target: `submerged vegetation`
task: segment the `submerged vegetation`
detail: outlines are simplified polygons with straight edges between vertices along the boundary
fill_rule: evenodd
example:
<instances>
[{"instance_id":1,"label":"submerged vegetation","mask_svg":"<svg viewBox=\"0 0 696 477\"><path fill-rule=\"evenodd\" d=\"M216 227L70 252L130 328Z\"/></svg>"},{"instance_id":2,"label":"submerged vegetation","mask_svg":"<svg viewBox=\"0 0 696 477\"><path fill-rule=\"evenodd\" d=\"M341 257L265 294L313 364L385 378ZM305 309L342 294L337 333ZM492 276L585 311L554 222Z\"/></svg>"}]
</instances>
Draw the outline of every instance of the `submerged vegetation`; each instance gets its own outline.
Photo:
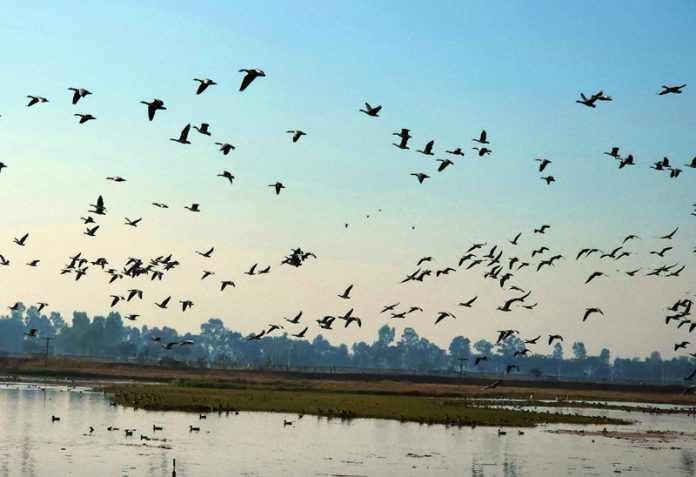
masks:
<instances>
[{"instance_id":1,"label":"submerged vegetation","mask_svg":"<svg viewBox=\"0 0 696 477\"><path fill-rule=\"evenodd\" d=\"M621 424L627 421L594 416L489 407L465 398L395 394L378 394L361 392L329 391L309 387L304 389L288 389L280 385L248 385L237 383L219 383L181 380L166 384L111 385L102 388L116 404L151 410L171 410L195 412L225 412L248 411L292 413L345 419L358 418L374 418L433 424L443 424L463 426L493 426L528 427L546 423L587 424Z\"/></svg>"}]
</instances>

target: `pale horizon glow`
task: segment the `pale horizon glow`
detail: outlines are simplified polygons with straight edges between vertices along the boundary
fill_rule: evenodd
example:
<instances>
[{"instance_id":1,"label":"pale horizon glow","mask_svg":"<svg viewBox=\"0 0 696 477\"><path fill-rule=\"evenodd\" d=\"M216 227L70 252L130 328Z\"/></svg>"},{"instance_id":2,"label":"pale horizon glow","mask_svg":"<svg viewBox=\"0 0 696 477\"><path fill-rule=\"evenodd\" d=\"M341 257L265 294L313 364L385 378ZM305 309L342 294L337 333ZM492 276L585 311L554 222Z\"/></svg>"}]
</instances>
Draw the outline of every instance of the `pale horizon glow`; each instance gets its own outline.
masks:
<instances>
[{"instance_id":1,"label":"pale horizon glow","mask_svg":"<svg viewBox=\"0 0 696 477\"><path fill-rule=\"evenodd\" d=\"M143 315L133 326L166 326L195 333L208 318L220 317L227 327L249 334L303 310L310 340L320 333L333 343L372 342L382 324L412 329L445 349L456 335L495 341L498 329L517 328L523 337L561 333L567 356L574 341L583 341L592 355L607 347L614 357L645 357L654 349L671 358L673 344L690 336L664 323L665 307L696 292L696 217L692 217L696 171L682 166L696 156L695 5L687 3L654 4L649 2L584 3L580 12L552 2L435 3L363 2L257 2L242 4L211 2L146 5L136 2L7 5L0 20L1 61L6 73L0 77L0 160L9 166L0 173L0 253L13 263L0 269L0 309L22 300L28 306L43 300L68 321L74 310L105 316L111 311ZM551 269L520 271L510 283L532 291L536 310L495 311L513 293L482 277L482 267L416 283L398 284L423 256L433 256L432 270L454 266L473 242L489 242L536 264L529 253L543 244L567 258ZM108 283L108 276L93 266L80 282L58 273L69 257L80 251L88 258L107 257L114 268L122 268L129 255L145 259L171 254L183 264L157 283L145 278ZM627 246L635 255L618 262L574 259L581 247L615 248L631 233L643 237ZM85 237L80 219L101 193L109 209L95 238ZM363 319L363 327L322 331L313 321L351 308ZM679 278L627 277L622 271L676 263L687 265ZM380 308L396 302L425 308L405 320L387 320ZM191 146L172 142L185 124L210 123L212 138L191 131ZM143 288L145 300L109 308L111 294L123 294L129 288ZM294 246L316 253L301 268L279 264ZM580 94L602 90L614 99L591 109L575 103ZM615 161L602 153L614 146L635 156L637 165L619 170ZM684 171L676 180L647 167L665 156ZM649 253L666 243L656 238L678 228L673 251L662 261ZM481 159L470 149L482 129L487 129L493 154ZM173 301L192 299L192 311L160 310L153 303L171 295ZM261 68L267 73L240 94L241 68ZM142 101L161 97L167 108L149 122ZM409 152L392 146L401 127L412 130ZM270 274L250 278L242 273L255 263L273 266ZM662 84L688 84L681 95L657 96ZM85 87L93 93L73 107L69 87ZM218 83L197 97L195 78L212 78ZM377 119L358 112L365 102L384 107ZM606 313L582 323L584 309L599 305ZM50 102L26 108L27 95L46 96ZM230 142L238 148L224 157L213 142ZM584 286L588 274L602 269L610 276ZM438 311L450 311L458 317L433 326ZM73 113L91 113L98 119L79 126ZM447 157L456 163L438 174L435 159ZM435 139L435 157L414 152ZM308 133L294 145L286 131L294 128ZM538 171L537 156L554 161L542 175ZM220 293L219 281L232 278L238 286ZM471 310L456 306L476 294L480 298ZM30 233L26 248L16 246L11 239ZM467 153L462 159L443 153L458 146ZM233 185L216 175L225 170L237 176ZM278 197L269 186L277 180L287 186ZM144 219L136 229L124 225L125 217ZM354 283L351 301L335 296ZM411 172L425 172L432 177L420 185ZM194 215L182 207L199 202L202 212ZM550 187L539 179L548 172L557 179ZM194 254L216 246L211 260ZM544 236L532 232L543 223L552 225ZM128 180L119 184L104 180L115 174ZM548 355L552 348L539 344L533 351ZM42 260L36 269L23 265L34 258ZM166 202L170 209L156 209L151 202ZM522 231L517 248L507 242ZM201 282L202 270L217 272Z\"/></svg>"}]
</instances>

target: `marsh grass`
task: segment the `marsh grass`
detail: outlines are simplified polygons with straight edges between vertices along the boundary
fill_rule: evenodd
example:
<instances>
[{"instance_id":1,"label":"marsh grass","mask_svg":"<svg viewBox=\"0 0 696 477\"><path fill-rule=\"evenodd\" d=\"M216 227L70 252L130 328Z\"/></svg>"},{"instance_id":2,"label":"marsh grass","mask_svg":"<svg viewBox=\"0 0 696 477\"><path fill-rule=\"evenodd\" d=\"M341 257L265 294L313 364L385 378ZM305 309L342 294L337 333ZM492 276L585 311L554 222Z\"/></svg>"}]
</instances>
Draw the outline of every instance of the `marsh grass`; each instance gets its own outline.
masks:
<instances>
[{"instance_id":1,"label":"marsh grass","mask_svg":"<svg viewBox=\"0 0 696 477\"><path fill-rule=\"evenodd\" d=\"M140 385L113 385L102 388L116 404L151 410L202 412L248 411L293 413L344 419L361 418L373 418L433 424L468 426L529 427L544 423L589 424L621 424L627 421L591 416L583 416L553 412L539 412L520 409L497 409L476 404L467 399L446 397L342 392L329 392L317 389L291 390L268 386L248 386L232 383L193 381L178 381L170 384Z\"/></svg>"}]
</instances>

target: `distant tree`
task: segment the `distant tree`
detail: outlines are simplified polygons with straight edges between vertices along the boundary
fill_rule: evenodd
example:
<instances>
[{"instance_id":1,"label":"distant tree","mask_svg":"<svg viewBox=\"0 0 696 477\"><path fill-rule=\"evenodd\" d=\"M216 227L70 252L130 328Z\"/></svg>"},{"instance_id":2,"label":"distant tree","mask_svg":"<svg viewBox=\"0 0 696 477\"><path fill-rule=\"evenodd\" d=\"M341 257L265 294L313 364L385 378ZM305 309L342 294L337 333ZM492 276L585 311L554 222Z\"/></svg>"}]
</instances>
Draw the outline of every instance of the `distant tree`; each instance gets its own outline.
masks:
<instances>
[{"instance_id":1,"label":"distant tree","mask_svg":"<svg viewBox=\"0 0 696 477\"><path fill-rule=\"evenodd\" d=\"M529 374L537 378L541 377L543 375L543 371L539 368L533 368L529 370Z\"/></svg>"},{"instance_id":2,"label":"distant tree","mask_svg":"<svg viewBox=\"0 0 696 477\"><path fill-rule=\"evenodd\" d=\"M474 349L483 355L487 355L491 354L491 351L493 347L493 344L488 341L484 339L481 339L474 344Z\"/></svg>"},{"instance_id":3,"label":"distant tree","mask_svg":"<svg viewBox=\"0 0 696 477\"><path fill-rule=\"evenodd\" d=\"M388 346L392 344L395 338L395 328L391 327L387 325L383 325L378 331L378 338L375 344L379 346L383 346L384 347Z\"/></svg>"},{"instance_id":4,"label":"distant tree","mask_svg":"<svg viewBox=\"0 0 696 477\"><path fill-rule=\"evenodd\" d=\"M451 357L455 359L463 358L468 359L471 355L471 343L469 339L462 336L456 336L451 342L448 349Z\"/></svg>"},{"instance_id":5,"label":"distant tree","mask_svg":"<svg viewBox=\"0 0 696 477\"><path fill-rule=\"evenodd\" d=\"M560 342L556 342L554 346L552 354L552 358L558 360L562 360L563 358L563 348Z\"/></svg>"},{"instance_id":6,"label":"distant tree","mask_svg":"<svg viewBox=\"0 0 696 477\"><path fill-rule=\"evenodd\" d=\"M610 362L610 352L607 348L603 348L599 354L599 358L601 362L608 365Z\"/></svg>"},{"instance_id":7,"label":"distant tree","mask_svg":"<svg viewBox=\"0 0 696 477\"><path fill-rule=\"evenodd\" d=\"M371 353L370 346L363 342L359 342L353 344L351 348L353 354L352 363L355 366L361 368L366 368L372 366L372 358Z\"/></svg>"},{"instance_id":8,"label":"distant tree","mask_svg":"<svg viewBox=\"0 0 696 477\"><path fill-rule=\"evenodd\" d=\"M585 360L587 357L587 352L585 346L583 342L575 342L572 346L573 355L576 360Z\"/></svg>"}]
</instances>

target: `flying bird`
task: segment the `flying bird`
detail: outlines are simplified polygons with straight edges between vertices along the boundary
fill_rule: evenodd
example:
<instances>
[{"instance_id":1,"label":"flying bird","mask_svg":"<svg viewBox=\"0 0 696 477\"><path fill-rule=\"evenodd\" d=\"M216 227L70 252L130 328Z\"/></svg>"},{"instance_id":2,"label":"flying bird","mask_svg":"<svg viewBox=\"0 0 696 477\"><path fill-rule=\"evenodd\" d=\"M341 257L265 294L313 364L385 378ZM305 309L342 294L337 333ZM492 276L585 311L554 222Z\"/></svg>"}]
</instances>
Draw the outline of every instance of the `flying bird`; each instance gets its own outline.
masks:
<instances>
[{"instance_id":1,"label":"flying bird","mask_svg":"<svg viewBox=\"0 0 696 477\"><path fill-rule=\"evenodd\" d=\"M453 314L448 312L439 312L435 322L435 326L436 325L443 320L448 317L456 318L457 317Z\"/></svg>"},{"instance_id":2,"label":"flying bird","mask_svg":"<svg viewBox=\"0 0 696 477\"><path fill-rule=\"evenodd\" d=\"M190 124L187 124L182 130L178 139L174 138L170 138L171 141L177 142L181 144L192 144L188 140L188 136L191 126Z\"/></svg>"},{"instance_id":3,"label":"flying bird","mask_svg":"<svg viewBox=\"0 0 696 477\"><path fill-rule=\"evenodd\" d=\"M618 147L612 147L612 149L608 152L604 152L604 154L608 155L616 159L620 159L620 153L619 155L620 148Z\"/></svg>"},{"instance_id":4,"label":"flying bird","mask_svg":"<svg viewBox=\"0 0 696 477\"><path fill-rule=\"evenodd\" d=\"M482 131L478 139L476 138L472 139L472 140L481 144L490 144L487 140L487 134L486 130L482 130Z\"/></svg>"},{"instance_id":5,"label":"flying bird","mask_svg":"<svg viewBox=\"0 0 696 477\"><path fill-rule=\"evenodd\" d=\"M200 83L197 89L196 94L199 95L205 91L209 86L213 85L217 85L217 83L211 79L204 79L194 78L194 81L196 81Z\"/></svg>"},{"instance_id":6,"label":"flying bird","mask_svg":"<svg viewBox=\"0 0 696 477\"><path fill-rule=\"evenodd\" d=\"M489 154L493 151L485 147L481 148L477 147L473 147L472 149L478 151L478 155L479 157L483 157L485 155L491 155Z\"/></svg>"},{"instance_id":7,"label":"flying bird","mask_svg":"<svg viewBox=\"0 0 696 477\"><path fill-rule=\"evenodd\" d=\"M298 324L301 317L303 313L301 310L294 318L290 319L286 317L283 319L290 323L294 324Z\"/></svg>"},{"instance_id":8,"label":"flying bird","mask_svg":"<svg viewBox=\"0 0 696 477\"><path fill-rule=\"evenodd\" d=\"M660 237L660 239L671 240L679 229L679 227L678 227L670 233L664 236Z\"/></svg>"},{"instance_id":9,"label":"flying bird","mask_svg":"<svg viewBox=\"0 0 696 477\"><path fill-rule=\"evenodd\" d=\"M416 151L425 155L435 155L432 151L434 144L434 140L430 140L425 146L423 150L418 150Z\"/></svg>"},{"instance_id":10,"label":"flying bird","mask_svg":"<svg viewBox=\"0 0 696 477\"><path fill-rule=\"evenodd\" d=\"M148 107L148 117L151 122L154 119L156 111L159 110L164 110L168 109L164 105L164 101L154 98L152 102L141 101L141 104L146 104Z\"/></svg>"},{"instance_id":11,"label":"flying bird","mask_svg":"<svg viewBox=\"0 0 696 477\"><path fill-rule=\"evenodd\" d=\"M26 97L31 99L30 100L26 107L30 107L38 103L45 103L49 102L49 100L43 97L37 96L33 96L29 95Z\"/></svg>"},{"instance_id":12,"label":"flying bird","mask_svg":"<svg viewBox=\"0 0 696 477\"><path fill-rule=\"evenodd\" d=\"M296 338L304 338L306 333L308 329L308 327L305 327L303 330L296 334L292 334L289 336L292 336Z\"/></svg>"},{"instance_id":13,"label":"flying bird","mask_svg":"<svg viewBox=\"0 0 696 477\"><path fill-rule=\"evenodd\" d=\"M211 257L213 252L214 252L214 247L210 247L212 248L205 252L196 251L196 253L206 258L210 258Z\"/></svg>"},{"instance_id":14,"label":"flying bird","mask_svg":"<svg viewBox=\"0 0 696 477\"><path fill-rule=\"evenodd\" d=\"M592 308L586 308L585 313L583 317L583 322L587 320L587 319L591 314L596 313L603 315L604 315L603 311L598 308L594 307Z\"/></svg>"},{"instance_id":15,"label":"flying bird","mask_svg":"<svg viewBox=\"0 0 696 477\"><path fill-rule=\"evenodd\" d=\"M77 113L73 115L79 117L80 117L79 124L83 124L91 120L95 120L97 118L90 114L79 114Z\"/></svg>"},{"instance_id":16,"label":"flying bird","mask_svg":"<svg viewBox=\"0 0 696 477\"><path fill-rule=\"evenodd\" d=\"M684 84L681 84L683 85L673 86L664 86L666 85L660 86L664 89L661 92L657 93L658 95L673 94L680 94L682 93L682 89L688 85Z\"/></svg>"},{"instance_id":17,"label":"flying bird","mask_svg":"<svg viewBox=\"0 0 696 477\"><path fill-rule=\"evenodd\" d=\"M548 165L552 163L553 162L549 160L544 158L538 158L534 160L540 162L539 167L539 172L542 172Z\"/></svg>"},{"instance_id":18,"label":"flying bird","mask_svg":"<svg viewBox=\"0 0 696 477\"><path fill-rule=\"evenodd\" d=\"M239 72L244 72L246 73L243 79L239 89L240 92L245 90L256 78L261 77L265 77L266 75L264 71L254 68L256 69L240 69Z\"/></svg>"},{"instance_id":19,"label":"flying bird","mask_svg":"<svg viewBox=\"0 0 696 477\"><path fill-rule=\"evenodd\" d=\"M228 155L230 151L235 150L235 146L232 145L228 143L225 143L215 142L215 146L216 145L220 146L219 150L225 155Z\"/></svg>"},{"instance_id":20,"label":"flying bird","mask_svg":"<svg viewBox=\"0 0 696 477\"><path fill-rule=\"evenodd\" d=\"M219 174L217 174L218 177L222 177L227 179L231 185L232 183L233 185L233 181L235 178L235 176L233 175L228 171L223 171L223 173Z\"/></svg>"},{"instance_id":21,"label":"flying bird","mask_svg":"<svg viewBox=\"0 0 696 477\"><path fill-rule=\"evenodd\" d=\"M201 123L201 125L199 126L193 126L193 130L194 129L201 134L205 135L210 136L212 135L210 131L209 130L209 124L207 123Z\"/></svg>"},{"instance_id":22,"label":"flying bird","mask_svg":"<svg viewBox=\"0 0 696 477\"><path fill-rule=\"evenodd\" d=\"M279 195L281 190L282 189L286 187L280 182L275 182L277 183L271 184L268 186L271 187L275 188L276 194L277 195Z\"/></svg>"},{"instance_id":23,"label":"flying bird","mask_svg":"<svg viewBox=\"0 0 696 477\"><path fill-rule=\"evenodd\" d=\"M428 177L431 177L426 174L418 172L419 173L412 173L409 175L415 176L421 184L425 181L424 180L430 178Z\"/></svg>"},{"instance_id":24,"label":"flying bird","mask_svg":"<svg viewBox=\"0 0 696 477\"><path fill-rule=\"evenodd\" d=\"M401 149L410 149L407 145L408 141L412 136L410 135L410 131L411 130L403 128L400 132L391 133L401 138L401 140L399 144L393 143L393 145Z\"/></svg>"},{"instance_id":25,"label":"flying bird","mask_svg":"<svg viewBox=\"0 0 696 477\"><path fill-rule=\"evenodd\" d=\"M437 162L441 162L441 163L437 170L440 172L444 171L448 166L454 164L454 162L448 159L437 159Z\"/></svg>"},{"instance_id":26,"label":"flying bird","mask_svg":"<svg viewBox=\"0 0 696 477\"><path fill-rule=\"evenodd\" d=\"M70 91L73 91L72 103L73 105L77 104L80 99L92 94L91 92L83 88L76 88L72 87L67 89Z\"/></svg>"},{"instance_id":27,"label":"flying bird","mask_svg":"<svg viewBox=\"0 0 696 477\"><path fill-rule=\"evenodd\" d=\"M548 345L549 344L550 346L553 342L553 341L557 340L562 342L563 340L562 336L560 335L549 335Z\"/></svg>"},{"instance_id":28,"label":"flying bird","mask_svg":"<svg viewBox=\"0 0 696 477\"><path fill-rule=\"evenodd\" d=\"M292 142L295 143L304 135L306 135L306 133L300 130L290 130L286 132L292 134Z\"/></svg>"},{"instance_id":29,"label":"flying bird","mask_svg":"<svg viewBox=\"0 0 696 477\"><path fill-rule=\"evenodd\" d=\"M593 280L594 279L601 276L606 276L604 277L608 276L602 272L596 271L589 276L585 283L586 284Z\"/></svg>"},{"instance_id":30,"label":"flying bird","mask_svg":"<svg viewBox=\"0 0 696 477\"><path fill-rule=\"evenodd\" d=\"M520 238L522 234L521 232L517 234L513 240L509 240L509 242L513 245L517 245L518 243L519 238Z\"/></svg>"},{"instance_id":31,"label":"flying bird","mask_svg":"<svg viewBox=\"0 0 696 477\"><path fill-rule=\"evenodd\" d=\"M374 107L372 107L369 103L365 102L365 109L360 109L361 112L363 112L369 116L376 117L378 117L380 112L383 106L379 105Z\"/></svg>"},{"instance_id":32,"label":"flying bird","mask_svg":"<svg viewBox=\"0 0 696 477\"><path fill-rule=\"evenodd\" d=\"M27 240L29 235L29 233L26 233L25 235L18 239L19 238L14 238L13 242L20 246L25 246Z\"/></svg>"},{"instance_id":33,"label":"flying bird","mask_svg":"<svg viewBox=\"0 0 696 477\"><path fill-rule=\"evenodd\" d=\"M594 95L589 98L588 98L581 92L580 94L581 98L580 100L576 100L576 103L579 103L592 108L596 108L596 104L595 103L599 98L594 96Z\"/></svg>"},{"instance_id":34,"label":"flying bird","mask_svg":"<svg viewBox=\"0 0 696 477\"><path fill-rule=\"evenodd\" d=\"M682 341L682 342L674 344L674 351L676 351L679 349L684 349L691 343L687 341Z\"/></svg>"},{"instance_id":35,"label":"flying bird","mask_svg":"<svg viewBox=\"0 0 696 477\"><path fill-rule=\"evenodd\" d=\"M349 299L350 297L349 295L353 287L352 283L342 294L338 295L338 297L345 299Z\"/></svg>"}]
</instances>

